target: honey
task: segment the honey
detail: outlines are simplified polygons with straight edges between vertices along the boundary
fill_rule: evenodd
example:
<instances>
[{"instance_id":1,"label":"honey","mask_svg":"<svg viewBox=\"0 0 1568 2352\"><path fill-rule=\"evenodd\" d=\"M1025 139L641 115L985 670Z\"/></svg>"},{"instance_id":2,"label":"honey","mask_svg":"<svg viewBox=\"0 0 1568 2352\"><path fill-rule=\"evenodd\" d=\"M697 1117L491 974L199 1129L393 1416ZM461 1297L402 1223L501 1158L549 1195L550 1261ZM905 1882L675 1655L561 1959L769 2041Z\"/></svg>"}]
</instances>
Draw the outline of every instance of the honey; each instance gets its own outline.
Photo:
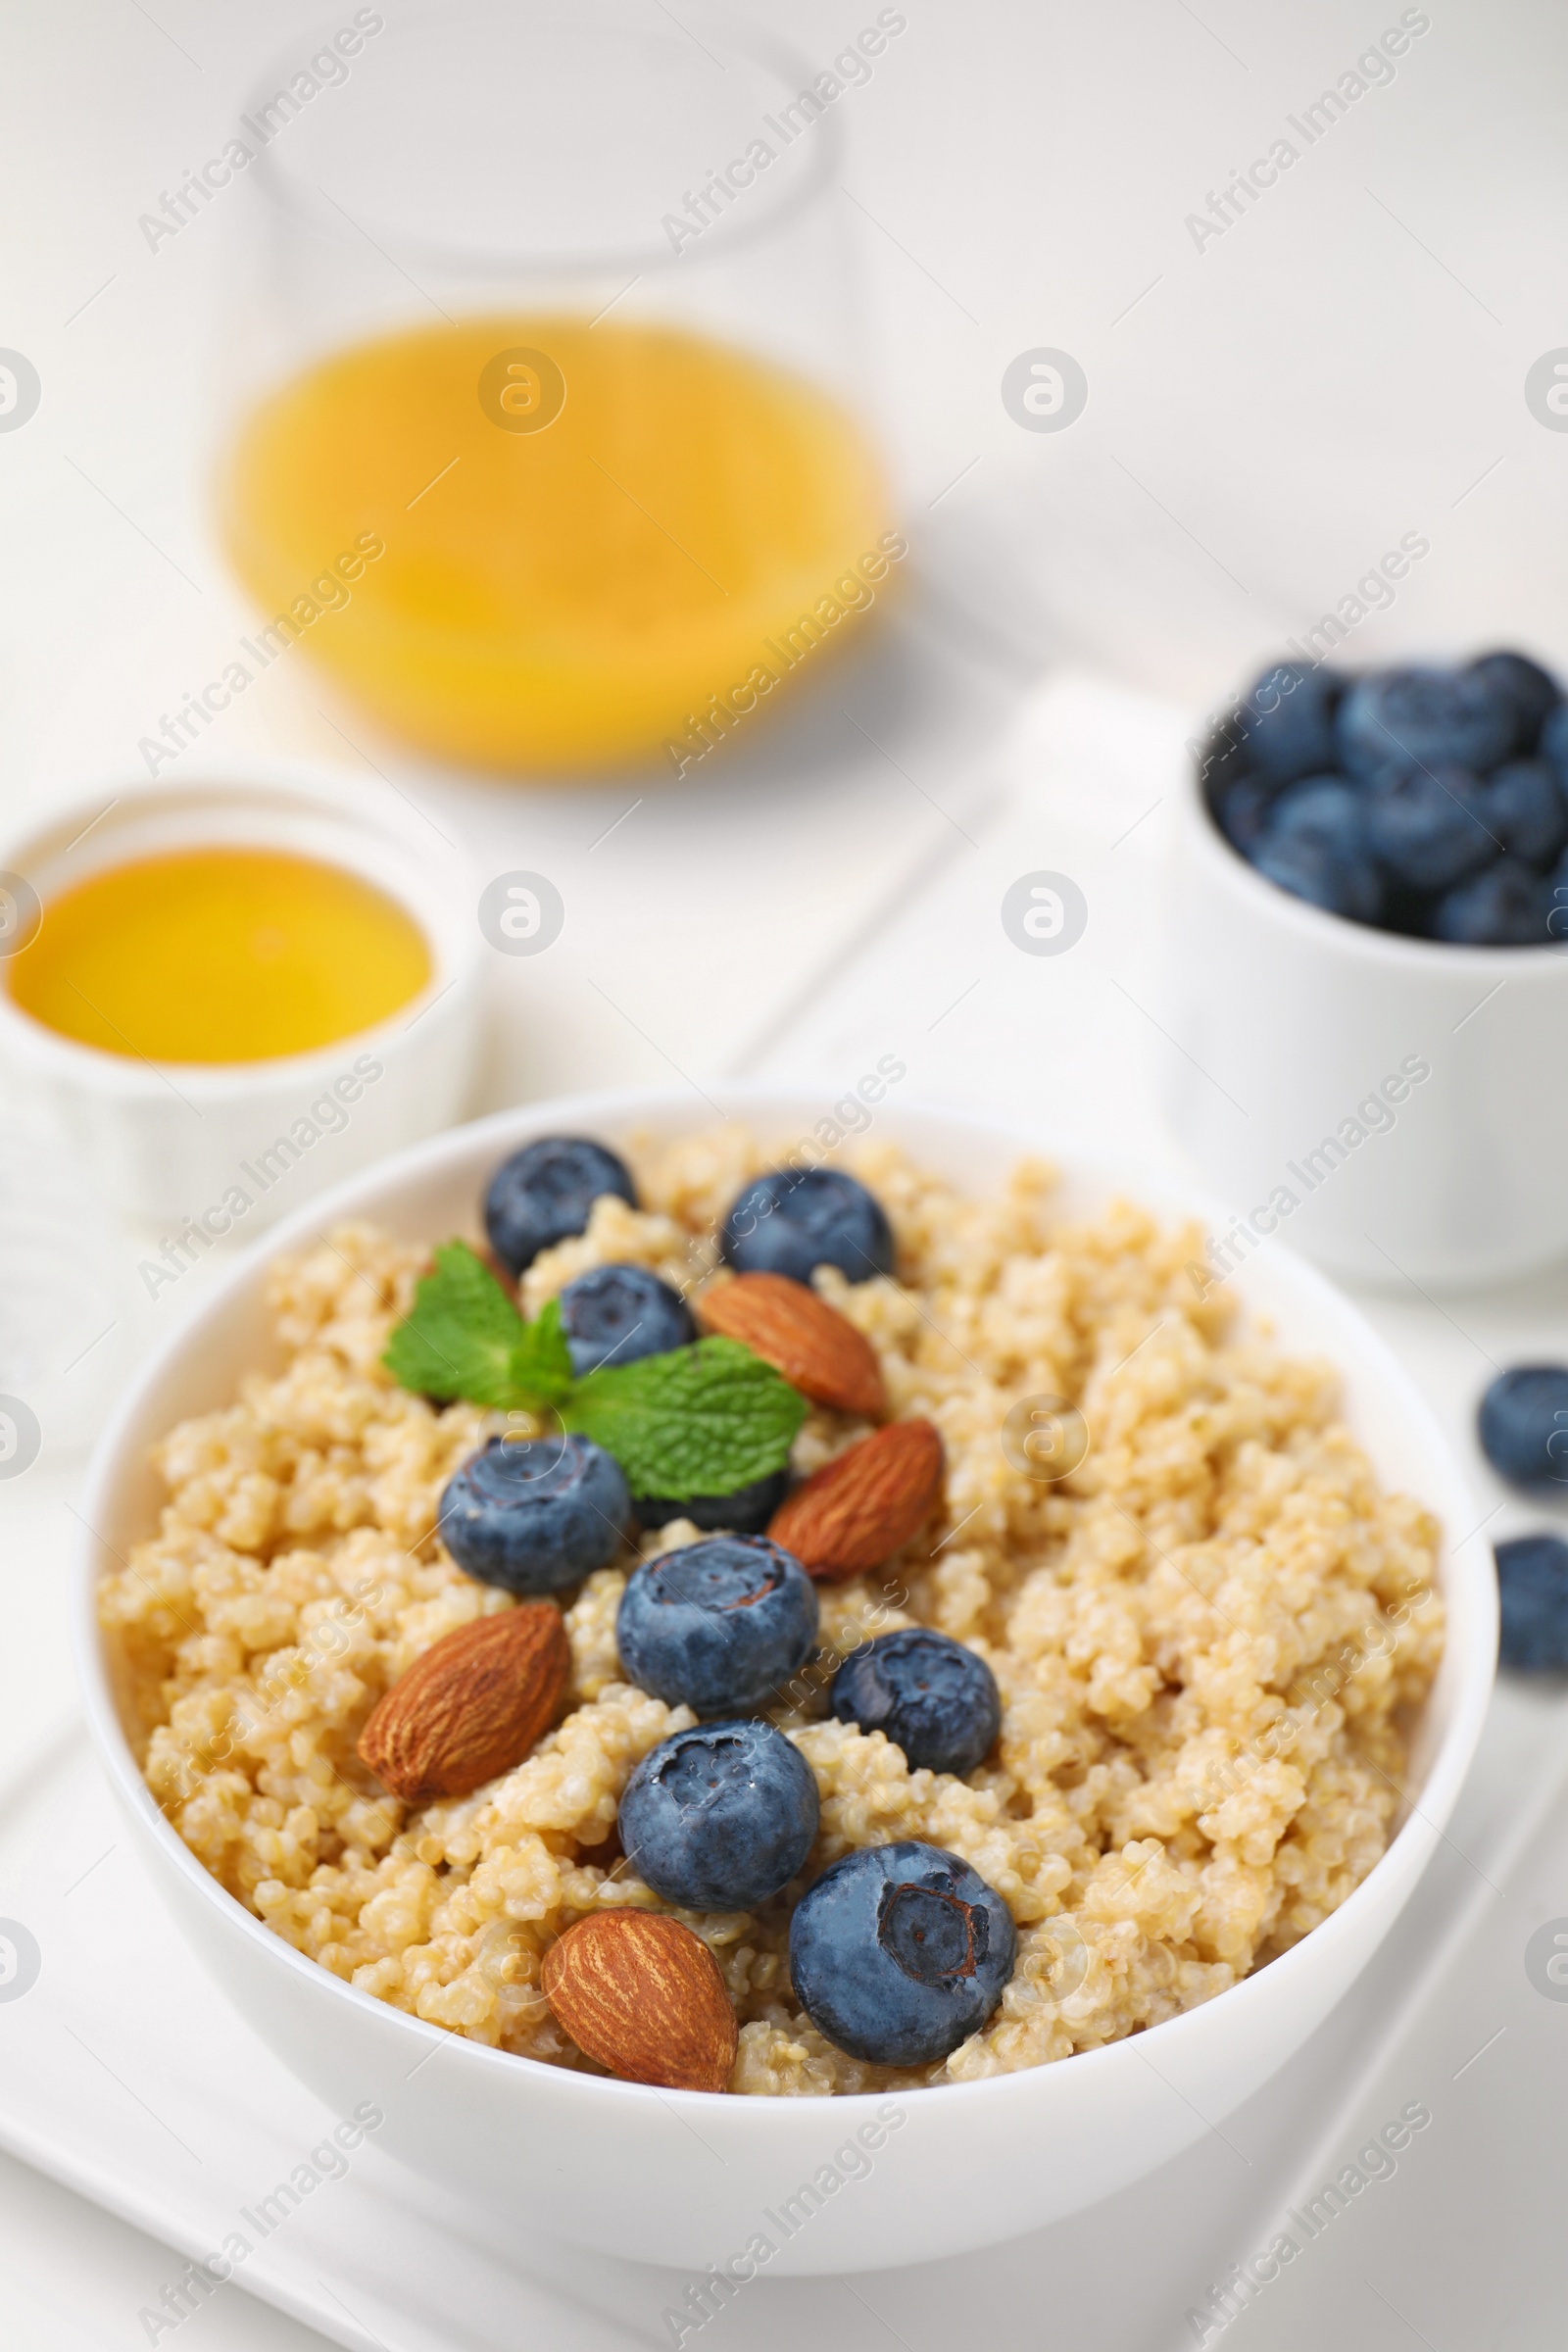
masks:
<instances>
[{"instance_id":1,"label":"honey","mask_svg":"<svg viewBox=\"0 0 1568 2352\"><path fill-rule=\"evenodd\" d=\"M267 614L394 731L439 756L493 768L583 772L649 760L680 773L746 711L770 704L796 662L855 634L895 545L879 465L849 414L808 380L736 348L669 327L538 317L479 319L397 334L332 354L268 399L242 429L222 491L229 555ZM368 536L385 549L345 586L324 566Z\"/></svg>"},{"instance_id":2,"label":"honey","mask_svg":"<svg viewBox=\"0 0 1568 2352\"><path fill-rule=\"evenodd\" d=\"M22 1010L65 1037L111 1054L175 1063L239 1063L306 1053L374 1026L416 996L431 976L430 949L416 921L389 896L344 867L270 848L199 847L136 859L100 871L46 902L37 935L7 968L10 993Z\"/></svg>"}]
</instances>

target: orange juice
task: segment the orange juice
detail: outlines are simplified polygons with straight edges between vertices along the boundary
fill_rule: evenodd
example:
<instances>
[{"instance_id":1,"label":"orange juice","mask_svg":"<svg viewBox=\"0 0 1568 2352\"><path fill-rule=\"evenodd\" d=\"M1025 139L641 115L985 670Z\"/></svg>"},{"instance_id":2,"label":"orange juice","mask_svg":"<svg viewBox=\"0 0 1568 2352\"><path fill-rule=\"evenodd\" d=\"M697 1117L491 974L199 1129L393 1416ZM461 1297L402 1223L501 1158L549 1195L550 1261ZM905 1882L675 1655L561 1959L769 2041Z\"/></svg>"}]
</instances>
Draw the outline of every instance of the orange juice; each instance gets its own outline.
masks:
<instances>
[{"instance_id":1,"label":"orange juice","mask_svg":"<svg viewBox=\"0 0 1568 2352\"><path fill-rule=\"evenodd\" d=\"M40 928L9 966L8 985L18 1006L59 1033L109 1053L180 1063L232 1063L304 1053L371 1027L416 996L429 980L432 959L423 933L404 908L372 885L336 865L288 853L225 846L136 858L100 872L46 903Z\"/></svg>"},{"instance_id":2,"label":"orange juice","mask_svg":"<svg viewBox=\"0 0 1568 2352\"><path fill-rule=\"evenodd\" d=\"M410 331L335 353L270 398L243 427L224 485L224 524L232 560L283 642L293 634L391 729L438 755L492 768L588 771L654 760L682 774L777 698L793 673L858 633L902 554L875 458L847 414L808 382L736 349L665 327L541 317L492 318Z\"/></svg>"}]
</instances>

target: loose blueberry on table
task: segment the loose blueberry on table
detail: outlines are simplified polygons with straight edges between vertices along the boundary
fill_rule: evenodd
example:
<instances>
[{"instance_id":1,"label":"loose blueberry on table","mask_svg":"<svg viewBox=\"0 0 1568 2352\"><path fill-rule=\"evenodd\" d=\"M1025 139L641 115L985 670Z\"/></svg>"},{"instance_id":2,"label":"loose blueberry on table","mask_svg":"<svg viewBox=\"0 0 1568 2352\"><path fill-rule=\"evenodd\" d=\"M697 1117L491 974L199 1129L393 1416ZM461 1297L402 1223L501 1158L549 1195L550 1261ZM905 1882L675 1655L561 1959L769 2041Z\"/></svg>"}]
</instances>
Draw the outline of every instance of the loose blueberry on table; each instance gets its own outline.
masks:
<instances>
[{"instance_id":1,"label":"loose blueberry on table","mask_svg":"<svg viewBox=\"0 0 1568 2352\"><path fill-rule=\"evenodd\" d=\"M911 1626L881 1635L850 1654L839 1667L829 1691L833 1715L867 1732L879 1730L903 1750L911 1769L925 1768L964 1776L981 1764L1001 1730L1002 1705L994 1675L976 1651L931 1629Z\"/></svg>"},{"instance_id":2,"label":"loose blueberry on table","mask_svg":"<svg viewBox=\"0 0 1568 2352\"><path fill-rule=\"evenodd\" d=\"M688 1704L702 1717L740 1714L767 1703L805 1663L816 1641L819 1607L815 1587L794 1556L760 1536L721 1536L678 1548L644 1563L630 1577L617 1613L616 1638L622 1663L635 1682L670 1705Z\"/></svg>"},{"instance_id":3,"label":"loose blueberry on table","mask_svg":"<svg viewBox=\"0 0 1568 2352\"><path fill-rule=\"evenodd\" d=\"M766 1173L749 1184L734 1200L720 1230L720 1249L725 1261L740 1272L773 1272L807 1284L817 1265L832 1264L854 1283L893 1271L894 1253L893 1234L884 1210L867 1189L846 1173L823 1169L783 1170Z\"/></svg>"},{"instance_id":4,"label":"loose blueberry on table","mask_svg":"<svg viewBox=\"0 0 1568 2352\"><path fill-rule=\"evenodd\" d=\"M818 2031L851 2055L874 2063L914 2067L944 2059L991 2016L1011 1975L1017 1936L1004 1901L961 1859L921 1841L907 1840L849 1852L819 1877L801 1898L791 1921L790 1966L795 1994Z\"/></svg>"},{"instance_id":5,"label":"loose blueberry on table","mask_svg":"<svg viewBox=\"0 0 1568 2352\"><path fill-rule=\"evenodd\" d=\"M747 1911L781 1890L805 1864L816 1835L820 1805L814 1776L801 1753L781 1733L763 1721L734 1720L681 1732L655 1747L634 1770L620 1801L617 1824L628 1865L665 1901L696 1911Z\"/></svg>"},{"instance_id":6,"label":"loose blueberry on table","mask_svg":"<svg viewBox=\"0 0 1568 2352\"><path fill-rule=\"evenodd\" d=\"M1568 1493L1568 1367L1553 1365L1516 1366L1498 1375L1487 1388L1479 1407L1478 1428L1483 1452L1498 1476L1526 1492Z\"/></svg>"},{"instance_id":7,"label":"loose blueberry on table","mask_svg":"<svg viewBox=\"0 0 1568 2352\"><path fill-rule=\"evenodd\" d=\"M493 1438L453 1476L443 1492L437 1523L441 1537L458 1567L478 1580L528 1596L554 1592L606 1565L619 1547L631 1513L624 1475L612 1455L583 1436L565 1435L530 1440Z\"/></svg>"},{"instance_id":8,"label":"loose blueberry on table","mask_svg":"<svg viewBox=\"0 0 1568 2352\"><path fill-rule=\"evenodd\" d=\"M1207 806L1221 833L1258 873L1292 896L1356 923L1459 946L1545 946L1568 936L1568 706L1555 679L1522 655L1500 651L1458 667L1403 667L1348 678L1324 666L1286 662L1263 673L1211 739L1201 771Z\"/></svg>"},{"instance_id":9,"label":"loose blueberry on table","mask_svg":"<svg viewBox=\"0 0 1568 2352\"><path fill-rule=\"evenodd\" d=\"M1568 1669L1568 1544L1557 1535L1543 1533L1497 1543L1494 1549L1500 1607L1499 1660L1504 1667L1525 1672L1560 1672Z\"/></svg>"}]
</instances>

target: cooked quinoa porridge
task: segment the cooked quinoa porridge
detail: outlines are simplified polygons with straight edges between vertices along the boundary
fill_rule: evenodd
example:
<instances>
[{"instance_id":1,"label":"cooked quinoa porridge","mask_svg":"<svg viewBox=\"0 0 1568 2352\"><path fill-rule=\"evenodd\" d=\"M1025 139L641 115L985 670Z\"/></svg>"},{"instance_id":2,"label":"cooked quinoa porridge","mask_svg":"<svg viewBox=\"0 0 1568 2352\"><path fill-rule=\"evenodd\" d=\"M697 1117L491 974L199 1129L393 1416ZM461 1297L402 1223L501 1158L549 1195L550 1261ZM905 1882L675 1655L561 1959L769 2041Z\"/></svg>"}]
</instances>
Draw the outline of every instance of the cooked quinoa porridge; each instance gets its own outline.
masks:
<instances>
[{"instance_id":1,"label":"cooked quinoa porridge","mask_svg":"<svg viewBox=\"0 0 1568 2352\"><path fill-rule=\"evenodd\" d=\"M877 1571L819 1586L821 1651L768 1711L815 1776L821 1824L805 1871L751 1913L677 1912L716 1957L740 2025L732 2091L810 2096L976 2079L1069 2057L1206 2001L1311 1932L1368 1874L1390 1838L1405 1759L1401 1724L1427 1691L1443 1646L1434 1521L1416 1500L1385 1493L1337 1416L1334 1371L1232 1333L1234 1301L1189 1277L1200 1240L1120 1202L1089 1222L1062 1222L1045 1164L1022 1162L999 1199L967 1200L882 1142L845 1155L892 1221L898 1272L855 1283L819 1266L814 1288L872 1344L895 1418L933 1422L946 1453L942 1493L920 1532ZM202 1865L277 1935L359 1988L455 2033L548 2064L591 2068L540 1992L543 1956L573 1923L612 1905L670 1910L629 1871L616 1833L617 1804L638 1760L696 1718L629 1683L616 1652L616 1608L637 1560L700 1540L689 1519L644 1534L562 1598L572 1662L564 1715L525 1760L465 1796L410 1807L383 1791L356 1746L374 1703L439 1637L515 1602L459 1570L433 1530L445 1484L490 1436L544 1427L461 1401L442 1407L396 1385L379 1360L429 1261L429 1250L352 1223L271 1269L269 1298L284 1368L247 1377L237 1402L181 1424L155 1450L168 1496L159 1529L102 1588L101 1614L121 1661L127 1724L151 1790ZM847 1851L914 1838L961 1858L1003 1898L1018 1931L1013 1975L989 2020L939 2063L904 2069L853 2059L810 2025L790 1988L789 1915L804 1888ZM774 1163L758 1140L729 1125L672 1144L635 1138L625 1152L643 1207L602 1195L583 1232L537 1254L518 1286L528 1317L588 1267L636 1264L687 1293L711 1275L714 1228L742 1186ZM832 1668L870 1635L928 1625L979 1652L1001 1688L1001 1739L967 1778L908 1766L901 1746L827 1715ZM1051 1484L1000 1440L1009 1409L1041 1395L1076 1401L1092 1439L1080 1467ZM866 1434L868 1422L813 1406L794 1442L792 1469L815 1470Z\"/></svg>"}]
</instances>

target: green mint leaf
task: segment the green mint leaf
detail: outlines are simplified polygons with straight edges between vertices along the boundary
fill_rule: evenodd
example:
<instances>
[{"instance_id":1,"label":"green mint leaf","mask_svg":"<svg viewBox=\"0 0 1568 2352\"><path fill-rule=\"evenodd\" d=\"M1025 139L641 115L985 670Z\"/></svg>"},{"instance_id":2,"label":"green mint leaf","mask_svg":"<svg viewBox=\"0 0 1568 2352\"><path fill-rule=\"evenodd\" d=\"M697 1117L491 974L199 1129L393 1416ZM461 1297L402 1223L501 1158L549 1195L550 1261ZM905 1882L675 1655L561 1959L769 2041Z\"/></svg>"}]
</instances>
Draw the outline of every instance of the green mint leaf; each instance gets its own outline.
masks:
<instances>
[{"instance_id":1,"label":"green mint leaf","mask_svg":"<svg viewBox=\"0 0 1568 2352\"><path fill-rule=\"evenodd\" d=\"M555 1408L565 1428L589 1436L618 1460L634 1494L670 1499L726 1494L783 1468L807 1404L772 1367L738 1342L718 1337L574 1379L558 1301L550 1300L534 1321L525 1323L505 1289L467 1245L454 1241L435 1250L435 1269L418 1283L413 1311L393 1333L382 1361L404 1388L445 1400L462 1397L499 1410Z\"/></svg>"},{"instance_id":2,"label":"green mint leaf","mask_svg":"<svg viewBox=\"0 0 1568 2352\"><path fill-rule=\"evenodd\" d=\"M614 1455L625 1473L633 1495L675 1499L727 1494L782 1468L808 1408L806 1402L773 1368L737 1341L711 1336L690 1346L591 1373L577 1384L561 1413L565 1428L583 1433Z\"/></svg>"},{"instance_id":3,"label":"green mint leaf","mask_svg":"<svg viewBox=\"0 0 1568 2352\"><path fill-rule=\"evenodd\" d=\"M521 1324L513 1358L513 1377L516 1385L552 1406L559 1405L574 1388L574 1377L568 1346L563 1329L559 1299L553 1298L545 1302L537 1319Z\"/></svg>"},{"instance_id":4,"label":"green mint leaf","mask_svg":"<svg viewBox=\"0 0 1568 2352\"><path fill-rule=\"evenodd\" d=\"M555 1301L533 1324L526 1324L496 1278L466 1244L454 1241L435 1250L435 1271L419 1281L412 1313L393 1333L382 1360L402 1387L448 1401L460 1397L504 1411L558 1402L572 1387L570 1361Z\"/></svg>"},{"instance_id":5,"label":"green mint leaf","mask_svg":"<svg viewBox=\"0 0 1568 2352\"><path fill-rule=\"evenodd\" d=\"M524 1324L516 1308L476 1253L462 1242L452 1242L435 1250L435 1270L418 1281L413 1312L393 1333L382 1361L404 1388L447 1400L463 1397L505 1409L510 1400L512 1361Z\"/></svg>"}]
</instances>

